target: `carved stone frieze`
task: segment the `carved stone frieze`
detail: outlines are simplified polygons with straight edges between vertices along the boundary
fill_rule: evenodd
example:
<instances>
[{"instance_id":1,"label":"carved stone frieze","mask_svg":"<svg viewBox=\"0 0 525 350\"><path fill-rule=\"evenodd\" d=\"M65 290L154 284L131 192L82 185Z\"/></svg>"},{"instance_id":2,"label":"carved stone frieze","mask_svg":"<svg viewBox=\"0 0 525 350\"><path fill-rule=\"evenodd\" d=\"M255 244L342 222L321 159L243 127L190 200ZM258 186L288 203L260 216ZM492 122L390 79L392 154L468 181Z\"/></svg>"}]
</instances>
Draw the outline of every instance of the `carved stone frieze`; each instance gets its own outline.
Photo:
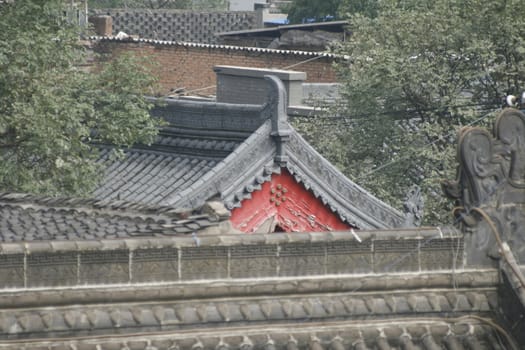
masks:
<instances>
[{"instance_id":1,"label":"carved stone frieze","mask_svg":"<svg viewBox=\"0 0 525 350\"><path fill-rule=\"evenodd\" d=\"M289 244L283 244L280 248L279 258L280 266L280 276L298 276L321 275L325 274L325 268L326 254L325 243L312 243L305 245L303 244L291 243Z\"/></svg>"},{"instance_id":2,"label":"carved stone frieze","mask_svg":"<svg viewBox=\"0 0 525 350\"><path fill-rule=\"evenodd\" d=\"M229 255L227 247L211 247L186 247L181 249L182 278L187 280L200 279L211 279L228 278L228 255Z\"/></svg>"},{"instance_id":3,"label":"carved stone frieze","mask_svg":"<svg viewBox=\"0 0 525 350\"><path fill-rule=\"evenodd\" d=\"M361 242L353 241L345 241L328 243L326 247L327 251L327 257L326 268L328 274L343 274L348 272L347 266L352 266L355 273L371 273L373 269L373 257L372 240L366 240Z\"/></svg>"},{"instance_id":4,"label":"carved stone frieze","mask_svg":"<svg viewBox=\"0 0 525 350\"><path fill-rule=\"evenodd\" d=\"M394 316L399 313L414 316L448 313L452 315L473 312L490 312L498 308L497 291L495 287L481 289L431 290L414 293L410 291L388 291L384 293L357 292L353 291L328 295L311 294L301 295L277 296L273 297L266 295L253 298L217 298L204 300L170 301L157 301L70 305L56 307L18 308L0 311L0 340L13 339L26 336L27 331L40 338L53 337L66 337L81 332L85 335L98 334L108 332L125 334L135 332L140 329L172 331L198 326L202 329L217 326L263 324L278 322L298 322L324 320L328 317L339 318L355 317L360 318L383 316Z\"/></svg>"},{"instance_id":5,"label":"carved stone frieze","mask_svg":"<svg viewBox=\"0 0 525 350\"><path fill-rule=\"evenodd\" d=\"M24 254L2 254L0 257L0 285L4 288L23 287L25 283L24 276Z\"/></svg>"},{"instance_id":6,"label":"carved stone frieze","mask_svg":"<svg viewBox=\"0 0 525 350\"><path fill-rule=\"evenodd\" d=\"M231 272L230 273L232 278L250 278L269 276L275 276L277 273L277 268L278 264L276 259L278 247L269 245L253 245L249 246L240 246L232 247L230 251L231 258L230 267Z\"/></svg>"},{"instance_id":7,"label":"carved stone frieze","mask_svg":"<svg viewBox=\"0 0 525 350\"><path fill-rule=\"evenodd\" d=\"M79 268L79 276L80 284L93 284L120 283L129 281L129 251L125 250L114 250L112 251L90 251L82 252L79 258L81 262Z\"/></svg>"},{"instance_id":8,"label":"carved stone frieze","mask_svg":"<svg viewBox=\"0 0 525 350\"><path fill-rule=\"evenodd\" d=\"M505 109L496 119L492 133L484 129L476 127L463 128L459 134L457 155L459 163L456 181L443 182L444 192L458 203L455 214L465 237L467 265L495 265L494 259L499 257L496 234L504 241L508 242L519 261L525 261L525 236L523 229L525 222L525 114L515 109Z\"/></svg>"},{"instance_id":9,"label":"carved stone frieze","mask_svg":"<svg viewBox=\"0 0 525 350\"><path fill-rule=\"evenodd\" d=\"M133 266L131 278L132 282L172 281L179 279L178 272L178 249L174 248L166 248L162 249L140 249L133 251L132 256Z\"/></svg>"},{"instance_id":10,"label":"carved stone frieze","mask_svg":"<svg viewBox=\"0 0 525 350\"><path fill-rule=\"evenodd\" d=\"M63 285L61 286L74 285L78 284L77 277L78 258L76 252L67 252L63 253L55 253L51 254L47 253L40 253L32 254L27 256L27 284L31 287Z\"/></svg>"}]
</instances>

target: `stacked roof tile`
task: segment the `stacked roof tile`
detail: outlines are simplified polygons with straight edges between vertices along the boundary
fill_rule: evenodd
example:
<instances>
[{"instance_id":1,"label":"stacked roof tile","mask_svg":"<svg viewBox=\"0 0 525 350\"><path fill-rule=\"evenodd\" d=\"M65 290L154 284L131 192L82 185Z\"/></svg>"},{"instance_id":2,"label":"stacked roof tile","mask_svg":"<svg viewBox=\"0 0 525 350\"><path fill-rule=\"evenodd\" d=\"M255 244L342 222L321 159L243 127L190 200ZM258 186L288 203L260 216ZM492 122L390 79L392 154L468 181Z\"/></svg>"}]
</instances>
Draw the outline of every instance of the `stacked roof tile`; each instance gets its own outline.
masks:
<instances>
[{"instance_id":1,"label":"stacked roof tile","mask_svg":"<svg viewBox=\"0 0 525 350\"><path fill-rule=\"evenodd\" d=\"M105 201L84 199L40 197L24 194L5 193L0 195L0 241L9 242L47 240L51 241L60 240L86 240L162 236L195 232L217 224L227 217L188 210L177 210L171 207L147 206L129 202L117 201Z\"/></svg>"},{"instance_id":2,"label":"stacked roof tile","mask_svg":"<svg viewBox=\"0 0 525 350\"><path fill-rule=\"evenodd\" d=\"M311 147L288 123L285 110L279 110L284 102L278 95L285 89L280 81L271 83L269 103L262 106L206 102L168 101L153 111L154 115L161 117L169 123L150 147L138 146L126 151L126 157L121 160L109 159L109 151L104 151L100 161L107 166L105 179L94 193L98 199L118 199L158 205L195 208L214 198L219 200L230 210L241 205L242 200L251 198L251 193L259 189L262 183L270 181L272 175L286 169L301 184L343 220L352 226L363 229L408 226L404 214L384 203L346 177ZM276 125L286 129L286 141L281 144Z\"/></svg>"}]
</instances>

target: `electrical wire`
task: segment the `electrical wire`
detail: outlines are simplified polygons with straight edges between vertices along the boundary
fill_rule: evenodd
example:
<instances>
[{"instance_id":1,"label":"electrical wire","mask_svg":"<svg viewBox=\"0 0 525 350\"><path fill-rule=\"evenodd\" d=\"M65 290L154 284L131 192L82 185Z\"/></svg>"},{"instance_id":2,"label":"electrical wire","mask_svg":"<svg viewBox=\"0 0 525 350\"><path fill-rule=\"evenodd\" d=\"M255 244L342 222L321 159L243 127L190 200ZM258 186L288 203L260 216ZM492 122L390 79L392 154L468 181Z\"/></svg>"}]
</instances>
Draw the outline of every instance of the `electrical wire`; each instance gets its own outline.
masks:
<instances>
[{"instance_id":1,"label":"electrical wire","mask_svg":"<svg viewBox=\"0 0 525 350\"><path fill-rule=\"evenodd\" d=\"M325 55L319 55L312 58L307 59L291 65L282 68L280 69L286 70L303 64L311 61L316 60L327 56Z\"/></svg>"},{"instance_id":2,"label":"electrical wire","mask_svg":"<svg viewBox=\"0 0 525 350\"><path fill-rule=\"evenodd\" d=\"M397 159L383 164L365 174L356 177L357 180L365 178L377 172L378 171L397 163L410 157L410 155L406 155L408 156L401 157ZM493 111L487 113L473 121L463 126L472 126L489 117ZM437 139L421 146L421 148L425 148L433 145L437 143L441 139ZM447 138L453 136L458 131L454 131L449 133L441 138Z\"/></svg>"},{"instance_id":3,"label":"electrical wire","mask_svg":"<svg viewBox=\"0 0 525 350\"><path fill-rule=\"evenodd\" d=\"M303 119L310 120L313 122L321 122L321 124L334 125L338 125L341 123L350 124L363 119L369 120L382 119L383 116L389 116L398 115L402 117L393 119L407 120L412 118L419 119L423 119L418 116L410 117L411 113L413 115L419 112L415 111L391 110L393 111L384 111L372 114L359 114L347 116L337 116L319 115L311 116L291 115L290 118L295 119ZM463 105L446 105L442 107L447 108L479 107L477 111L496 110L502 105L498 104L465 104ZM439 112L443 110L443 108L431 108L424 110L427 112ZM333 123L326 123L327 120Z\"/></svg>"}]
</instances>

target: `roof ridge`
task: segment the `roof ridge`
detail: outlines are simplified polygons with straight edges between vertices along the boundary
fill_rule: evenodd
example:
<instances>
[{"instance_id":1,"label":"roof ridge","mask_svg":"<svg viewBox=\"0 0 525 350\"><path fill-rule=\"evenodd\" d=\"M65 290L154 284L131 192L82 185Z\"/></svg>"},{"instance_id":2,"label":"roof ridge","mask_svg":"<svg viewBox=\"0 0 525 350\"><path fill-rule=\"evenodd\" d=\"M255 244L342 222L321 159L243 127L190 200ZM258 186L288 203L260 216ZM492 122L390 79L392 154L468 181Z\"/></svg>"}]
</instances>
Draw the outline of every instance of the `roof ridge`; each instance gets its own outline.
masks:
<instances>
[{"instance_id":1,"label":"roof ridge","mask_svg":"<svg viewBox=\"0 0 525 350\"><path fill-rule=\"evenodd\" d=\"M149 43L153 44L177 46L202 48L215 49L220 49L236 51L246 51L250 52L286 54L304 56L320 56L328 58L345 58L347 57L325 51L312 51L288 50L265 48L242 46L211 44L176 41L172 41L153 39L139 38L129 37L121 38L114 36L90 36L88 40L99 41L126 42L137 43Z\"/></svg>"}]
</instances>

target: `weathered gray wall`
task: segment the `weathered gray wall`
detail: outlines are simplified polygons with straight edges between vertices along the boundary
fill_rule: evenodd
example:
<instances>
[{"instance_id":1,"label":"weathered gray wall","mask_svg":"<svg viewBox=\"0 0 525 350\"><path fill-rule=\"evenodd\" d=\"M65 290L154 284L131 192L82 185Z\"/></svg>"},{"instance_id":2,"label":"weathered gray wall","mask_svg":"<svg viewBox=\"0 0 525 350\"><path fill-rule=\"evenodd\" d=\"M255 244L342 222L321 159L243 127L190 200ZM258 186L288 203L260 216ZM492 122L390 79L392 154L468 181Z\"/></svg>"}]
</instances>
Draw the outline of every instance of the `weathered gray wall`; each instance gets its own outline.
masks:
<instances>
[{"instance_id":1,"label":"weathered gray wall","mask_svg":"<svg viewBox=\"0 0 525 350\"><path fill-rule=\"evenodd\" d=\"M120 31L127 33L129 35L137 35L142 38L164 40L203 43L213 44L218 42L214 33L240 30L253 29L256 27L256 13L252 11L246 12L194 12L179 10L155 10L108 9L91 11L93 15L110 15L113 20L113 35L115 35Z\"/></svg>"},{"instance_id":2,"label":"weathered gray wall","mask_svg":"<svg viewBox=\"0 0 525 350\"><path fill-rule=\"evenodd\" d=\"M272 75L278 77L282 82L285 88L287 95L287 105L300 105L302 100L303 94L302 82L306 80L307 76L305 72L275 69L250 68L246 67L221 65L213 68L217 75L217 101L229 103L240 103L263 104L267 102L268 96L269 86L264 77L267 75Z\"/></svg>"},{"instance_id":3,"label":"weathered gray wall","mask_svg":"<svg viewBox=\"0 0 525 350\"><path fill-rule=\"evenodd\" d=\"M266 278L331 275L338 274L439 271L463 267L463 238L450 236L442 238L437 230L423 230L358 232L363 242L358 242L350 232L307 234L296 233L291 234L211 236L194 237L188 236L162 239L141 239L121 241L36 242L4 244L0 246L0 273L1 289L53 286L70 286L206 280L228 280L242 278Z\"/></svg>"}]
</instances>

